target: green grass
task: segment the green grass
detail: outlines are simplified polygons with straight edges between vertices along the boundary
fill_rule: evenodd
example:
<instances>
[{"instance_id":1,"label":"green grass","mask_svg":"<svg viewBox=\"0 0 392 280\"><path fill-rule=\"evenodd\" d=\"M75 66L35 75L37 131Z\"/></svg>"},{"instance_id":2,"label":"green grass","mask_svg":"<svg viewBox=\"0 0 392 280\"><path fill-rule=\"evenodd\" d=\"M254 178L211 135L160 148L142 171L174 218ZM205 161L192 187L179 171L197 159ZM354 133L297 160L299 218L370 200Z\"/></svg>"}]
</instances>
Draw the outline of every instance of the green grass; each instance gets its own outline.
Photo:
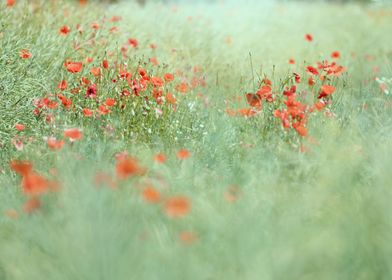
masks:
<instances>
[{"instance_id":1,"label":"green grass","mask_svg":"<svg viewBox=\"0 0 392 280\"><path fill-rule=\"evenodd\" d=\"M392 278L392 207L390 202L392 198L392 105L391 94L382 91L374 77L392 79L391 7L294 2L290 3L255 1L200 4L183 3L176 6L151 3L143 9L126 1L107 6L93 2L82 8L72 1L19 1L11 9L0 3L0 280L155 279L386 279ZM278 104L263 104L262 112L253 118L231 117L225 113L227 105L234 109L247 107L245 93L254 92L261 79L268 76L279 103L284 87L293 84L292 72L300 74L303 81L297 89L309 92L304 102L312 102L320 89L321 80L311 89L306 83L308 76L304 67L329 58L332 51L339 51L342 57L337 62L347 68L347 73L327 81L337 87L327 111L334 117L326 117L323 112L312 114L307 124L309 137L301 137L292 129L286 131L272 114ZM127 64L135 76L138 67L144 67L153 77L182 70L186 81L195 76L205 79L206 87L199 86L183 95L176 92L175 85L181 81L180 77L164 89L176 94L177 108L138 98L119 99L120 90L129 87L125 81L111 82L118 72L113 66L114 61ZM98 99L101 103L108 97L115 97L126 105L125 109L115 106L110 114L90 119L82 116L81 108L97 106L94 101L85 99L85 89L73 96L68 89L63 94L73 99L73 110L53 109L53 123L45 122L45 111L37 117L33 115L33 100L59 91L56 83L65 78L70 88L77 85L82 75L98 84ZM30 196L23 193L20 176L11 171L9 163L13 159L30 160L39 174L61 183L61 190L40 195L41 207L33 213L24 213L23 206ZM116 154L123 151L137 158L149 171L143 176L119 182L116 189L95 186L94 177L98 171L115 178ZM141 197L141 186L152 185L165 197L184 195L191 201L191 210L184 218L170 218L164 212L164 202L150 205ZM49 151L44 137L54 136L63 140L63 130L76 126L83 131L83 139L71 145L68 140L60 151ZM78 74L68 74L63 65L65 60L83 61L87 56L95 59ZM89 72L90 67L99 66L103 58L109 59L111 66L98 81ZM123 57L120 48L130 38L138 38L139 49L128 49L128 57ZM197 239L191 244L183 244L178 236L184 231L193 233ZM193 156L183 161L176 158L176 151L187 148ZM156 164L153 159L157 152L164 152L168 158L166 164ZM67 37L59 36L58 31L63 24L72 27ZM94 45L88 43L93 35L91 22L99 23ZM24 48L32 52L33 58L22 60L18 54ZM18 152L12 142L15 137L24 141L24 149ZM119 23L102 22L103 18L110 19L114 14L123 17ZM235 191L236 201L231 203L224 198L230 190ZM17 122L26 125L24 132L18 132L14 127ZM311 43L304 40L305 33L311 33L315 39ZM148 61L155 56L161 64L155 67ZM8 217L10 209L19 213L17 218ZM120 32L113 34L107 30L117 25ZM72 48L73 42L83 45L78 52ZM85 30L82 34L76 31L76 23ZM159 48L152 50L147 46L155 42ZM162 108L162 115L158 117L154 108ZM295 66L287 63L292 56L296 61ZM199 65L201 72L194 74L192 69ZM240 102L229 101L237 96L242 97ZM392 83L385 82L391 92ZM307 152L299 152L302 144Z\"/></svg>"}]
</instances>

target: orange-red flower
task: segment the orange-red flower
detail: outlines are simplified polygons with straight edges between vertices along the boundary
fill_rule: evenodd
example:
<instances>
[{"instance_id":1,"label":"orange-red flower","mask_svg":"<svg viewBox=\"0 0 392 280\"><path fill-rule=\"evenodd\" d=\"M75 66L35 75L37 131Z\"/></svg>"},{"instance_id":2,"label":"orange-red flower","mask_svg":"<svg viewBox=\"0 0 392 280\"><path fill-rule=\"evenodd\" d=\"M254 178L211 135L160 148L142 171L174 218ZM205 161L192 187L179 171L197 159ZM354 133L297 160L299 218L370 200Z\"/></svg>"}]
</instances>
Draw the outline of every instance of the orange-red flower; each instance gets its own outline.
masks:
<instances>
[{"instance_id":1,"label":"orange-red flower","mask_svg":"<svg viewBox=\"0 0 392 280\"><path fill-rule=\"evenodd\" d=\"M340 57L340 52L339 51L335 51L331 53L331 57L335 59L339 59Z\"/></svg>"},{"instance_id":2,"label":"orange-red flower","mask_svg":"<svg viewBox=\"0 0 392 280\"><path fill-rule=\"evenodd\" d=\"M70 28L67 26L65 25L61 27L59 31L60 35L65 36L70 32Z\"/></svg>"},{"instance_id":3,"label":"orange-red flower","mask_svg":"<svg viewBox=\"0 0 392 280\"><path fill-rule=\"evenodd\" d=\"M48 191L49 189L49 182L43 177L34 172L31 172L22 178L22 186L24 193L29 195L33 195L33 196L42 194Z\"/></svg>"},{"instance_id":4,"label":"orange-red flower","mask_svg":"<svg viewBox=\"0 0 392 280\"><path fill-rule=\"evenodd\" d=\"M65 66L68 72L73 73L77 73L81 71L83 67L83 66L82 62L70 62L68 61L64 63Z\"/></svg>"},{"instance_id":5,"label":"orange-red flower","mask_svg":"<svg viewBox=\"0 0 392 280\"><path fill-rule=\"evenodd\" d=\"M330 95L335 92L336 88L334 86L328 85L324 85L321 87L321 91L320 94L318 98L320 99L321 98L326 97Z\"/></svg>"},{"instance_id":6,"label":"orange-red flower","mask_svg":"<svg viewBox=\"0 0 392 280\"><path fill-rule=\"evenodd\" d=\"M93 113L90 109L86 108L84 108L83 111L84 116L87 117L92 117Z\"/></svg>"},{"instance_id":7,"label":"orange-red flower","mask_svg":"<svg viewBox=\"0 0 392 280\"><path fill-rule=\"evenodd\" d=\"M174 80L174 75L170 73L166 73L164 76L164 78L166 82L170 82Z\"/></svg>"},{"instance_id":8,"label":"orange-red flower","mask_svg":"<svg viewBox=\"0 0 392 280\"><path fill-rule=\"evenodd\" d=\"M64 132L64 137L68 138L71 142L82 139L83 135L81 131L77 128L69 128L71 129L66 129Z\"/></svg>"},{"instance_id":9,"label":"orange-red flower","mask_svg":"<svg viewBox=\"0 0 392 280\"><path fill-rule=\"evenodd\" d=\"M142 193L142 196L145 201L151 203L159 203L161 198L160 192L152 186L149 186L145 187Z\"/></svg>"},{"instance_id":10,"label":"orange-red flower","mask_svg":"<svg viewBox=\"0 0 392 280\"><path fill-rule=\"evenodd\" d=\"M189 88L187 83L181 83L177 85L176 88L177 91L185 94L186 93L187 93Z\"/></svg>"},{"instance_id":11,"label":"orange-red flower","mask_svg":"<svg viewBox=\"0 0 392 280\"><path fill-rule=\"evenodd\" d=\"M67 82L64 80L63 80L59 82L58 85L58 89L62 91L65 91L63 90L67 89Z\"/></svg>"},{"instance_id":12,"label":"orange-red flower","mask_svg":"<svg viewBox=\"0 0 392 280\"><path fill-rule=\"evenodd\" d=\"M32 54L28 51L30 50L24 49L23 49L19 52L19 56L23 59L27 59L32 57Z\"/></svg>"},{"instance_id":13,"label":"orange-red flower","mask_svg":"<svg viewBox=\"0 0 392 280\"><path fill-rule=\"evenodd\" d=\"M90 73L96 77L100 76L101 74L101 69L98 67L94 67L90 69Z\"/></svg>"},{"instance_id":14,"label":"orange-red flower","mask_svg":"<svg viewBox=\"0 0 392 280\"><path fill-rule=\"evenodd\" d=\"M167 158L166 158L165 154L161 153L159 153L155 155L154 158L155 162L162 164L166 162Z\"/></svg>"},{"instance_id":15,"label":"orange-red flower","mask_svg":"<svg viewBox=\"0 0 392 280\"><path fill-rule=\"evenodd\" d=\"M22 176L26 176L30 173L32 172L32 168L33 168L32 164L28 161L24 160L12 160L10 164L11 169L15 171L17 173Z\"/></svg>"},{"instance_id":16,"label":"orange-red flower","mask_svg":"<svg viewBox=\"0 0 392 280\"><path fill-rule=\"evenodd\" d=\"M119 177L123 179L130 177L143 175L146 173L146 169L140 166L138 161L136 159L129 157L127 157L122 159L118 160L116 167L116 172L118 176Z\"/></svg>"},{"instance_id":17,"label":"orange-red flower","mask_svg":"<svg viewBox=\"0 0 392 280\"><path fill-rule=\"evenodd\" d=\"M186 197L182 196L175 196L168 199L167 199L164 205L164 209L167 215L172 218L178 218L186 216L190 211L191 209L191 204L190 200Z\"/></svg>"},{"instance_id":18,"label":"orange-red flower","mask_svg":"<svg viewBox=\"0 0 392 280\"><path fill-rule=\"evenodd\" d=\"M15 124L15 126L16 130L21 131L23 131L25 129L25 125L21 124Z\"/></svg>"},{"instance_id":19,"label":"orange-red flower","mask_svg":"<svg viewBox=\"0 0 392 280\"><path fill-rule=\"evenodd\" d=\"M54 137L49 137L47 141L48 147L53 150L58 150L62 148L64 144L64 140L58 140Z\"/></svg>"},{"instance_id":20,"label":"orange-red flower","mask_svg":"<svg viewBox=\"0 0 392 280\"><path fill-rule=\"evenodd\" d=\"M6 0L7 6L10 7L14 6L14 5L16 1L17 0Z\"/></svg>"},{"instance_id":21,"label":"orange-red flower","mask_svg":"<svg viewBox=\"0 0 392 280\"><path fill-rule=\"evenodd\" d=\"M191 155L191 153L186 149L182 149L178 151L177 154L177 158L183 160L184 160L190 157Z\"/></svg>"},{"instance_id":22,"label":"orange-red flower","mask_svg":"<svg viewBox=\"0 0 392 280\"><path fill-rule=\"evenodd\" d=\"M312 42L313 40L313 36L310 34L306 34L305 36L305 40L309 41L307 42Z\"/></svg>"}]
</instances>

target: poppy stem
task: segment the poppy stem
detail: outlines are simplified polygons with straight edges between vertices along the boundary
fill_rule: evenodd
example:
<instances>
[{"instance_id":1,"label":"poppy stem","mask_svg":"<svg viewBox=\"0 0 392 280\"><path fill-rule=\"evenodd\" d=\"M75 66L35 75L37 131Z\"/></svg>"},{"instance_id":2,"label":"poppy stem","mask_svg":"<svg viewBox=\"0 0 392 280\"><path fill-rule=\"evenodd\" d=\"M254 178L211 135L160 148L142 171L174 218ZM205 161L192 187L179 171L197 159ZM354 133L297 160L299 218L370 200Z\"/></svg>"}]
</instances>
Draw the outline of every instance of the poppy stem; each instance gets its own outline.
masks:
<instances>
[{"instance_id":1,"label":"poppy stem","mask_svg":"<svg viewBox=\"0 0 392 280\"><path fill-rule=\"evenodd\" d=\"M256 90L255 80L254 71L253 65L252 56L251 52L249 52L250 63L252 75L253 88L253 92L257 91Z\"/></svg>"}]
</instances>

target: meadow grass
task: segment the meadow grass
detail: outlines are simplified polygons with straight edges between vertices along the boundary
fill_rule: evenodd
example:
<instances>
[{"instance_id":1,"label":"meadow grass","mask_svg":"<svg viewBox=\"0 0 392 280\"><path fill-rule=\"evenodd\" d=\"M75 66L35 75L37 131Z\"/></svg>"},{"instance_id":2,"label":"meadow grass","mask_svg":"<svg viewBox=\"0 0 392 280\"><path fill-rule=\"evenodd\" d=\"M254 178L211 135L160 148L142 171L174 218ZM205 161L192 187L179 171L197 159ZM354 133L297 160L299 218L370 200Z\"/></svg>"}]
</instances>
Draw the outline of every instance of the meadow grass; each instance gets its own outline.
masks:
<instances>
[{"instance_id":1,"label":"meadow grass","mask_svg":"<svg viewBox=\"0 0 392 280\"><path fill-rule=\"evenodd\" d=\"M174 6L152 3L143 8L126 1L107 6L93 1L82 7L71 1L19 1L12 7L0 6L0 280L159 279L392 279L392 261L392 188L392 101L389 91L392 86L391 7L365 6L357 4L287 3L268 1L231 1L212 3L181 3ZM189 81L194 77L205 80L206 86L199 85L185 94L177 94L176 110L166 103L161 106L135 98L124 100L125 110L113 106L111 114L87 118L80 112L82 108L95 105L95 101L85 98L85 89L79 94L72 95L73 109L58 108L51 113L52 122L47 122L45 113L34 115L34 100L56 92L58 82L66 78L70 86L78 86L82 75L94 80L88 70L92 66L98 66L105 58L134 70L143 66L153 76L183 71L182 79ZM264 103L261 111L254 117L229 116L226 112L228 105L235 109L248 106L244 93L254 92L265 77L271 80L273 91L280 97L285 87L293 84L293 71L302 76L299 91L317 95L322 81L317 80L313 89L307 85L306 66L328 59L333 51L340 51L341 57L337 62L347 68L346 72L328 81L337 88L327 109L308 119L308 137L301 137L292 129L286 131L273 115L274 105ZM40 195L41 208L26 212L25 204L29 197L21 187L21 179L9 166L13 159L29 160L39 174L59 182L61 190ZM116 155L125 151L148 169L147 174L124 180L116 180ZM112 65L97 81L99 100L118 95L127 84L119 78L118 86L111 80L119 74ZM56 151L49 150L45 138L52 136L63 139L64 129L78 127L83 133L83 138ZM165 212L165 199L179 195L187 197L192 207L185 217L173 218ZM140 192L147 185L159 189L163 202L154 204L146 202ZM66 59L84 62L87 56L95 60L85 64L81 73L71 74L64 69ZM129 48L125 57L120 50L129 38L138 38L139 49ZM113 179L116 187L104 180L96 187L97 172ZM192 154L185 160L178 159L175 154L184 147ZM163 165L153 160L159 151L168 157ZM58 35L62 25L72 27L67 37ZM28 49L33 57L21 60L20 49ZM123 17L121 21L112 23L108 21L114 15ZM17 123L26 125L24 132L14 129ZM308 32L315 37L311 43L303 38ZM160 63L157 67L148 61L155 56ZM90 28L93 22L100 24L97 30ZM294 66L287 63L290 58L296 59ZM118 32L107 31L114 26L118 26ZM148 48L151 43L158 44L156 49ZM384 80L382 88L376 78ZM79 23L83 32L75 30ZM14 143L23 141L23 148ZM75 52L74 44L82 46Z\"/></svg>"}]
</instances>

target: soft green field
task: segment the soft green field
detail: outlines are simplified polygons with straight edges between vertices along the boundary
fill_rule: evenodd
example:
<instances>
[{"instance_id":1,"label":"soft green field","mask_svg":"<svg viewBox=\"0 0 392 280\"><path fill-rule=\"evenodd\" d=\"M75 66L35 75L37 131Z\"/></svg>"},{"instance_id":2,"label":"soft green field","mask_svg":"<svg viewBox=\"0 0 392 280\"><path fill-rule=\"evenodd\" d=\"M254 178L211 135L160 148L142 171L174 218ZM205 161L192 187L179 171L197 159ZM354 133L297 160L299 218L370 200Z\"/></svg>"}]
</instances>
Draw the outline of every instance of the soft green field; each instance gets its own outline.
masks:
<instances>
[{"instance_id":1,"label":"soft green field","mask_svg":"<svg viewBox=\"0 0 392 280\"><path fill-rule=\"evenodd\" d=\"M0 280L215 279L248 279L355 280L392 279L392 45L392 9L388 6L370 6L311 3L279 3L267 1L219 1L213 4L148 4L144 9L127 1L107 6L93 2L83 6L71 1L18 0L11 8L0 2ZM293 128L285 129L273 111L285 108L283 91L294 83L297 87L297 98L309 108L316 102L322 86L331 85L337 89L324 99L328 103L323 110L307 113L305 126L309 134L303 137ZM134 78L140 78L138 68L146 69L148 77L162 77L167 73L174 73L175 80L156 87L166 97L157 102L152 82L136 97L130 86ZM266 78L272 82L273 102L264 101L254 116L244 117L236 110L250 107L244 94L256 92ZM25 160L32 163L35 174L55 184L40 190L35 181L26 187L30 173L23 178L12 170L9 163L14 160ZM326 60L333 61L347 69L341 75L321 77L308 73L305 68ZM118 169L125 152L143 166L144 172L123 179ZM71 143L63 133L70 128L79 128L84 138ZM59 104L53 109L43 107L34 113L37 100L45 97ZM68 60L84 63L80 73L68 73L64 64ZM97 85L97 97L86 98L87 86L82 77ZM117 102L106 115L97 108L110 97ZM47 137L65 141L61 149L53 150L47 146ZM190 157L182 159L175 156L181 148L190 151ZM59 93L72 101L66 109L59 99ZM184 203L171 208L169 202L176 196ZM25 60L18 55L23 48L33 55ZM168 159L162 164L153 159L160 152ZM71 29L67 35L60 35L59 29L65 25ZM138 39L137 49L126 43L130 38ZM176 105L168 103L167 92L176 97ZM62 91L57 86L61 80L66 80L68 87ZM189 85L185 94L176 86L182 83ZM91 67L100 67L100 76L90 73ZM88 118L82 113L85 108L91 109L93 116ZM330 58L333 51L340 52L340 59ZM100 65L105 58L110 63L107 69ZM313 42L305 41L305 34L312 34ZM112 16L121 16L121 21L111 22ZM15 124L25 125L23 132L16 129ZM301 77L301 82L295 83L294 72ZM315 85L308 85L308 77L313 77ZM156 58L160 64L151 63L150 58ZM120 78L126 71L131 78ZM295 59L295 64L288 64L290 58ZM80 93L70 92L79 87Z\"/></svg>"}]
</instances>

